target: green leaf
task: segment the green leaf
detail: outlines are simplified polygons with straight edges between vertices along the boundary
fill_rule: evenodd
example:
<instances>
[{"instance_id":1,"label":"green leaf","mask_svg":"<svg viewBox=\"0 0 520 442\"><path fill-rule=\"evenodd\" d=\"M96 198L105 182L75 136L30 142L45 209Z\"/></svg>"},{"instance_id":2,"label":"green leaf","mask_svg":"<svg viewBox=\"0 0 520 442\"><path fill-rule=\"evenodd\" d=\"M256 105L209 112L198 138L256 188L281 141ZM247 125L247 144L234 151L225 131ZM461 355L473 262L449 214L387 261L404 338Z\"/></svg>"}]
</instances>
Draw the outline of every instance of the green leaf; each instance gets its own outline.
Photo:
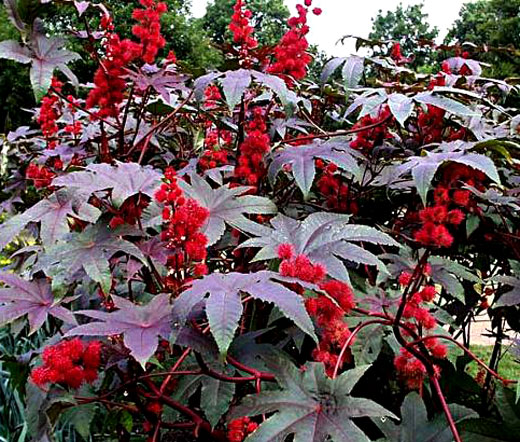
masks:
<instances>
[{"instance_id":1,"label":"green leaf","mask_svg":"<svg viewBox=\"0 0 520 442\"><path fill-rule=\"evenodd\" d=\"M334 380L325 375L323 363L308 363L303 370L299 370L286 360L272 359L266 361L275 375L282 390L265 392L247 396L238 407L231 410L229 420L242 416L255 416L260 414L275 413L259 426L260 427L247 438L246 442L284 441L288 436L294 435L294 441L315 442L322 442L330 438L335 442L369 441L370 440L351 419L365 416L372 417L395 416L390 412L371 400L350 396L351 390L367 370L368 366L359 367L345 372Z\"/></svg>"},{"instance_id":2,"label":"green leaf","mask_svg":"<svg viewBox=\"0 0 520 442\"><path fill-rule=\"evenodd\" d=\"M204 376L202 380L201 397L200 403L201 407L213 428L216 426L221 418L228 410L235 393L235 384L230 382L225 382L206 376Z\"/></svg>"}]
</instances>

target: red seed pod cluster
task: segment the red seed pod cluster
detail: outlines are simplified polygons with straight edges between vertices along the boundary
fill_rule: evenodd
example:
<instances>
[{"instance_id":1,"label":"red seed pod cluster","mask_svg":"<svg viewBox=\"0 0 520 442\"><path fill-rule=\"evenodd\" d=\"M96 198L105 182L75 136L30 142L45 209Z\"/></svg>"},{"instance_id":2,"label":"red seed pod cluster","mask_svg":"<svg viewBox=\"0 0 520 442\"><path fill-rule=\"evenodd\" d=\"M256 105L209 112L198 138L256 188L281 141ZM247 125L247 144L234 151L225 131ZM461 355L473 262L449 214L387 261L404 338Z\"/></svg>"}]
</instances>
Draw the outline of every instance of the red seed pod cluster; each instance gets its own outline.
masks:
<instances>
[{"instance_id":1,"label":"red seed pod cluster","mask_svg":"<svg viewBox=\"0 0 520 442\"><path fill-rule=\"evenodd\" d=\"M252 433L257 429L259 425L248 417L242 417L232 420L228 425L228 429L227 434L228 442L242 442L248 435Z\"/></svg>"},{"instance_id":2,"label":"red seed pod cluster","mask_svg":"<svg viewBox=\"0 0 520 442\"><path fill-rule=\"evenodd\" d=\"M31 378L34 383L41 388L48 384L53 383L60 384L74 389L78 388L84 383L92 383L97 379L98 371L101 361L101 350L102 344L96 340L85 345L79 337L74 339L62 342L56 345L46 347L43 352L42 357L44 364L34 369L31 374Z\"/></svg>"},{"instance_id":3,"label":"red seed pod cluster","mask_svg":"<svg viewBox=\"0 0 520 442\"><path fill-rule=\"evenodd\" d=\"M57 121L62 114L61 103L58 96L51 90L42 100L39 114L37 121L47 142L47 148L52 149L56 148L57 142L55 138L59 130L57 123ZM60 93L63 85L56 77L53 77L51 85L52 89Z\"/></svg>"},{"instance_id":4,"label":"red seed pod cluster","mask_svg":"<svg viewBox=\"0 0 520 442\"><path fill-rule=\"evenodd\" d=\"M167 5L162 2L157 2L154 0L140 0L140 4L146 9L134 9L132 17L139 23L133 26L132 31L133 35L139 39L141 46L141 57L144 62L150 64L154 63L159 50L165 47L166 43L165 39L161 34L161 27L160 20L162 15L167 12Z\"/></svg>"},{"instance_id":5,"label":"red seed pod cluster","mask_svg":"<svg viewBox=\"0 0 520 442\"><path fill-rule=\"evenodd\" d=\"M33 163L30 163L26 170L26 178L32 180L34 185L37 189L44 188L49 186L56 175L50 170L45 166L39 166Z\"/></svg>"},{"instance_id":6,"label":"red seed pod cluster","mask_svg":"<svg viewBox=\"0 0 520 442\"><path fill-rule=\"evenodd\" d=\"M356 202L349 198L349 187L342 179L341 175L336 174L338 168L334 163L330 163L327 165L320 159L316 160L316 168L321 171L322 175L317 181L316 185L318 190L325 199L327 207L341 213L351 213L356 214L358 211L358 207Z\"/></svg>"},{"instance_id":7,"label":"red seed pod cluster","mask_svg":"<svg viewBox=\"0 0 520 442\"><path fill-rule=\"evenodd\" d=\"M376 116L366 115L361 118L353 127L353 129L359 129L367 126L376 125L376 127L358 132L355 138L350 145L353 148L361 151L365 153L369 153L376 147L382 145L385 140L393 138L389 130L388 126L391 116L391 112L387 105L381 107L377 115Z\"/></svg>"},{"instance_id":8,"label":"red seed pod cluster","mask_svg":"<svg viewBox=\"0 0 520 442\"><path fill-rule=\"evenodd\" d=\"M318 347L313 352L313 357L316 361L324 363L328 375L332 375L337 364L340 352L346 341L351 334L347 324L343 321L344 315L354 307L354 298L351 288L343 282L335 280L325 280L326 270L324 266L312 263L307 256L303 255L294 256L294 248L289 244L281 244L278 249L278 257L283 260L280 265L280 273L284 276L297 278L303 281L319 284L319 288L329 296L320 294L316 297L307 299L305 303L307 311L315 320L321 332L321 339Z\"/></svg>"},{"instance_id":9,"label":"red seed pod cluster","mask_svg":"<svg viewBox=\"0 0 520 442\"><path fill-rule=\"evenodd\" d=\"M251 62L250 51L254 49L258 46L258 42L253 35L254 29L250 24L250 19L252 15L251 11L245 8L245 2L242 0L237 0L233 9L234 12L231 18L231 22L229 28L233 35L233 40L235 44L239 49L239 54L242 61L245 66L249 66Z\"/></svg>"},{"instance_id":10,"label":"red seed pod cluster","mask_svg":"<svg viewBox=\"0 0 520 442\"><path fill-rule=\"evenodd\" d=\"M204 107L207 109L212 109L216 106L218 101L222 100L222 96L220 91L218 87L215 85L210 85L205 89L204 94Z\"/></svg>"},{"instance_id":11,"label":"red seed pod cluster","mask_svg":"<svg viewBox=\"0 0 520 442\"><path fill-rule=\"evenodd\" d=\"M443 141L454 141L462 139L466 136L466 129L464 128L457 129L451 128L446 129L444 119L446 112L439 108L431 105L427 105L427 110L419 109L417 120L417 132L415 136L417 143L421 145L433 143L437 143Z\"/></svg>"},{"instance_id":12,"label":"red seed pod cluster","mask_svg":"<svg viewBox=\"0 0 520 442\"><path fill-rule=\"evenodd\" d=\"M246 130L247 135L240 147L240 152L238 160L238 164L235 169L235 176L251 186L257 186L262 178L265 174L266 170L264 162L264 156L269 152L271 143L267 130L265 114L262 108L256 107L252 113L252 118L247 125Z\"/></svg>"},{"instance_id":13,"label":"red seed pod cluster","mask_svg":"<svg viewBox=\"0 0 520 442\"><path fill-rule=\"evenodd\" d=\"M419 211L419 218L422 224L421 228L413 236L421 245L436 247L450 247L453 243L454 239L447 226L458 226L465 220L467 212L479 210L471 197L471 191L460 188L465 184L481 189L485 178L483 173L461 164L452 164L444 170L440 184L434 189L434 205Z\"/></svg>"},{"instance_id":14,"label":"red seed pod cluster","mask_svg":"<svg viewBox=\"0 0 520 442\"><path fill-rule=\"evenodd\" d=\"M312 0L305 0L305 6L297 3L297 16L292 17L287 21L290 28L284 35L274 50L275 58L275 62L268 68L268 72L273 74L282 76L288 85L292 86L295 80L302 80L307 74L307 68L312 58L307 52L309 45L306 36L310 30L307 24L308 7L312 4ZM313 12L318 16L322 13L321 8L315 8Z\"/></svg>"},{"instance_id":15,"label":"red seed pod cluster","mask_svg":"<svg viewBox=\"0 0 520 442\"><path fill-rule=\"evenodd\" d=\"M176 171L172 168L168 168L165 172L165 181L157 192L155 197L158 202L165 205L162 216L166 225L161 234L161 239L166 242L168 247L172 252L168 259L168 265L175 269L188 269L191 263L193 272L197 277L207 273L207 268L204 262L207 255L206 249L208 242L207 238L200 230L206 222L209 216L209 211L205 208L200 206L197 201L191 198L185 198L184 194L177 182Z\"/></svg>"}]
</instances>

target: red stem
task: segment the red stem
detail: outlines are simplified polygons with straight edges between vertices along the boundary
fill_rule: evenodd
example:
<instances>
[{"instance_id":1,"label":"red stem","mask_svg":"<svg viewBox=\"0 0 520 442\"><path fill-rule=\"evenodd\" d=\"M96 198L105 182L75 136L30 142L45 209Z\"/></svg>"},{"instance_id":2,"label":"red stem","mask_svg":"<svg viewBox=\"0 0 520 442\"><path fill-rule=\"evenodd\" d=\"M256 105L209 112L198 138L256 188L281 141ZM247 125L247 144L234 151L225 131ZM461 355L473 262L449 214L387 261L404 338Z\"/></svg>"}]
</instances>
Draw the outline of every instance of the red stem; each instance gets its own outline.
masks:
<instances>
[{"instance_id":1,"label":"red stem","mask_svg":"<svg viewBox=\"0 0 520 442\"><path fill-rule=\"evenodd\" d=\"M449 425L454 438L455 442L462 442L462 439L461 439L451 413L447 404L443 393L441 388L437 377L434 375L429 377L430 381L434 387L441 404L443 410Z\"/></svg>"}]
</instances>

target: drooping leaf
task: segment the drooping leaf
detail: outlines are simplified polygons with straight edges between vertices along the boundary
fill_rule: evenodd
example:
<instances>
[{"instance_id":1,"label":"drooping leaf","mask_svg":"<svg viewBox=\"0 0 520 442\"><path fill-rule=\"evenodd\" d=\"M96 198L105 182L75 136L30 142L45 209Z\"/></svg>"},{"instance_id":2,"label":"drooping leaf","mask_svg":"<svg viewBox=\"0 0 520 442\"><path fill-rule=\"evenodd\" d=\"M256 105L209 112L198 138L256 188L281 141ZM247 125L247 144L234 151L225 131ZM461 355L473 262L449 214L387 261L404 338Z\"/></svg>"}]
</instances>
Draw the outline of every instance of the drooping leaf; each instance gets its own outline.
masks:
<instances>
[{"instance_id":1,"label":"drooping leaf","mask_svg":"<svg viewBox=\"0 0 520 442\"><path fill-rule=\"evenodd\" d=\"M38 330L44 323L49 315L50 315L70 324L77 324L74 315L67 309L60 304L70 302L72 298L67 298L60 300L55 299L52 293L50 285L45 279L39 279L32 281L27 281L13 274L4 272L0 272L0 282L3 282L9 288L0 288L0 326L26 315L28 316L31 334Z\"/></svg>"},{"instance_id":2,"label":"drooping leaf","mask_svg":"<svg viewBox=\"0 0 520 442\"><path fill-rule=\"evenodd\" d=\"M415 392L411 392L406 397L401 407L401 422L399 426L389 420L382 421L376 420L378 426L383 432L389 441L402 442L452 442L453 436L444 414L438 414L432 420L428 420L425 406L420 396ZM449 407L456 425L464 420L478 416L476 412L468 408L455 404L450 404Z\"/></svg>"},{"instance_id":3,"label":"drooping leaf","mask_svg":"<svg viewBox=\"0 0 520 442\"><path fill-rule=\"evenodd\" d=\"M72 276L81 269L93 280L99 283L106 293L110 290L111 282L111 274L108 260L117 253L124 253L146 263L146 259L140 249L132 243L123 239L116 233L108 229L106 223L102 222L88 227L81 233L71 233L65 236L61 242L48 248L41 258L40 267L51 275Z\"/></svg>"},{"instance_id":4,"label":"drooping leaf","mask_svg":"<svg viewBox=\"0 0 520 442\"><path fill-rule=\"evenodd\" d=\"M335 71L345 62L346 58L342 57L337 57L339 58L334 58L328 61L325 65L320 76L320 81L322 84L326 82Z\"/></svg>"},{"instance_id":5,"label":"drooping leaf","mask_svg":"<svg viewBox=\"0 0 520 442\"><path fill-rule=\"evenodd\" d=\"M99 320L75 328L67 332L65 336L106 336L123 334L125 346L131 351L131 355L144 367L146 363L158 348L159 336L167 340L171 332L171 308L168 294L158 294L146 305L137 305L123 298L113 295L112 298L118 310L110 313L94 310L82 310L75 313L80 314Z\"/></svg>"},{"instance_id":6,"label":"drooping leaf","mask_svg":"<svg viewBox=\"0 0 520 442\"><path fill-rule=\"evenodd\" d=\"M294 246L296 254L305 254L312 262L323 264L331 277L349 282L348 272L342 260L376 266L381 270L385 271L385 266L374 254L353 243L360 242L393 246L398 246L398 243L389 236L373 227L350 224L348 215L319 212L311 214L304 221L298 221L280 214L274 218L270 222L273 227L261 226L258 233L254 233L257 237L245 241L240 247L261 247L254 260L269 260L277 257L277 250L280 244L288 243Z\"/></svg>"},{"instance_id":7,"label":"drooping leaf","mask_svg":"<svg viewBox=\"0 0 520 442\"><path fill-rule=\"evenodd\" d=\"M0 249L2 249L16 237L26 226L29 222L41 222L40 234L43 245L48 246L63 238L69 232L68 221L68 217L72 216L90 222L96 222L101 212L95 207L87 203L85 195L80 192L74 192L66 190L59 190L46 199L43 199L33 206L24 212L11 218L4 223L0 229Z\"/></svg>"},{"instance_id":8,"label":"drooping leaf","mask_svg":"<svg viewBox=\"0 0 520 442\"><path fill-rule=\"evenodd\" d=\"M487 156L466 151L468 147L460 143L443 143L439 148L431 152L426 151L424 156L415 156L411 157L402 165L397 168L396 175L401 176L406 173L411 172L417 190L425 206L427 202L427 195L436 172L440 166L447 162L454 162L466 165L482 172L495 182L500 183L500 179L496 167L491 159Z\"/></svg>"},{"instance_id":9,"label":"drooping leaf","mask_svg":"<svg viewBox=\"0 0 520 442\"><path fill-rule=\"evenodd\" d=\"M221 353L226 353L232 341L240 320L243 311L240 294L243 292L263 301L273 303L302 330L316 339L312 322L305 309L302 297L279 283L280 277L275 272L261 271L252 274L230 273L226 274L214 273L194 281L192 287L181 294L176 300L173 307L173 315L179 322L184 323L195 306L200 303L204 302L212 335L215 339Z\"/></svg>"},{"instance_id":10,"label":"drooping leaf","mask_svg":"<svg viewBox=\"0 0 520 442\"><path fill-rule=\"evenodd\" d=\"M350 396L352 389L370 366L362 366L345 372L333 380L325 374L323 365L319 363L308 363L304 370L299 370L289 362L278 360L273 368L281 390L262 392L258 394L246 396L242 403L231 411L229 419L245 416L253 416L270 413L276 413L264 422L247 438L245 442L285 441L288 436L294 435L294 441L323 442L330 440L338 442L370 441L369 437L353 422L351 418L364 417L395 417L392 413L369 399Z\"/></svg>"},{"instance_id":11,"label":"drooping leaf","mask_svg":"<svg viewBox=\"0 0 520 442\"><path fill-rule=\"evenodd\" d=\"M247 187L241 187L231 188L226 185L213 189L208 182L200 176L193 174L191 177L191 185L183 181L178 182L188 197L194 198L202 206L209 210L209 219L201 231L207 236L209 241L209 245L215 244L224 233L226 224L242 231L249 232L256 228L257 224L245 217L244 214L273 214L277 212L277 208L268 198L251 195L242 195L250 189Z\"/></svg>"},{"instance_id":12,"label":"drooping leaf","mask_svg":"<svg viewBox=\"0 0 520 442\"><path fill-rule=\"evenodd\" d=\"M86 167L84 171L70 173L57 178L53 180L53 185L66 187L80 189L85 193L93 193L98 191L111 189L112 200L116 206L120 206L128 197L141 193L152 198L154 194L161 182L161 174L152 168L140 165L136 163L125 163L117 162L115 166L104 164L91 164Z\"/></svg>"},{"instance_id":13,"label":"drooping leaf","mask_svg":"<svg viewBox=\"0 0 520 442\"><path fill-rule=\"evenodd\" d=\"M437 95L432 94L430 91L426 93L422 93L415 96L413 99L419 103L432 105L448 112L459 116L470 117L479 116L480 113L453 99Z\"/></svg>"},{"instance_id":14,"label":"drooping leaf","mask_svg":"<svg viewBox=\"0 0 520 442\"><path fill-rule=\"evenodd\" d=\"M315 175L315 159L320 158L333 163L358 178L360 174L360 168L355 158L360 156L358 152L351 148L348 141L340 139L334 139L327 141L317 141L311 144L302 146L289 146L280 151L275 154L268 171L269 179L273 182L278 174L285 165L292 165L292 173L298 186L306 198L311 190Z\"/></svg>"},{"instance_id":15,"label":"drooping leaf","mask_svg":"<svg viewBox=\"0 0 520 442\"><path fill-rule=\"evenodd\" d=\"M394 93L388 96L388 104L391 112L398 122L403 126L405 122L411 114L413 110L413 101L411 98L399 93Z\"/></svg>"}]
</instances>

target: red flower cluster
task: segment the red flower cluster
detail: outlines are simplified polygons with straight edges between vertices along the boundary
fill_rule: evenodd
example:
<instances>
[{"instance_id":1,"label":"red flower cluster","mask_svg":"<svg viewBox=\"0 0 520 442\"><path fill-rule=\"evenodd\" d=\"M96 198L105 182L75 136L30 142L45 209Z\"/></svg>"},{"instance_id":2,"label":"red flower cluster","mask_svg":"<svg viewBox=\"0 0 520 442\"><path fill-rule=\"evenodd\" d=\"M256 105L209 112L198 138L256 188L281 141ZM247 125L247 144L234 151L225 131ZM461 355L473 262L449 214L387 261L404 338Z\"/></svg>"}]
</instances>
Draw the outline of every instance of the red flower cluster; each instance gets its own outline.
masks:
<instances>
[{"instance_id":1,"label":"red flower cluster","mask_svg":"<svg viewBox=\"0 0 520 442\"><path fill-rule=\"evenodd\" d=\"M388 122L382 123L386 120L389 120L391 116L391 112L387 105L381 107L377 116L373 117L370 115L363 116L353 127L353 129L357 129L376 124L380 124L372 129L363 130L357 133L356 137L350 144L352 148L368 153L372 151L374 147L382 145L384 140L393 138L388 129Z\"/></svg>"},{"instance_id":2,"label":"red flower cluster","mask_svg":"<svg viewBox=\"0 0 520 442\"><path fill-rule=\"evenodd\" d=\"M218 101L222 99L222 96L219 89L216 85L210 85L205 89L204 94L204 107L207 109L211 109L215 107L216 107Z\"/></svg>"},{"instance_id":3,"label":"red flower cluster","mask_svg":"<svg viewBox=\"0 0 520 442\"><path fill-rule=\"evenodd\" d=\"M354 307L353 294L349 286L341 281L333 280L325 281L326 270L323 265L311 263L308 257L304 255L294 256L294 250L291 244L281 244L278 249L278 256L283 260L280 265L280 273L284 276L294 277L304 281L319 284L320 289L326 292L328 296L320 294L315 298L308 298L305 303L307 311L314 318L322 333L320 344L313 352L314 359L324 364L328 374L332 375L338 360L341 349L351 334L347 324L343 320L344 315Z\"/></svg>"},{"instance_id":4,"label":"red flower cluster","mask_svg":"<svg viewBox=\"0 0 520 442\"><path fill-rule=\"evenodd\" d=\"M206 148L198 163L202 170L206 170L225 165L229 163L228 154L224 147L230 146L233 140L231 132L227 130L222 130L211 126L206 132L205 141L205 146Z\"/></svg>"},{"instance_id":5,"label":"red flower cluster","mask_svg":"<svg viewBox=\"0 0 520 442\"><path fill-rule=\"evenodd\" d=\"M335 174L338 168L334 163L329 163L326 167L324 162L319 158L316 162L316 167L320 170L322 170L322 176L317 181L317 189L325 198L327 207L336 211L345 213L346 212L356 214L358 211L358 207L356 202L349 199L349 189L346 183L342 181L341 176Z\"/></svg>"},{"instance_id":6,"label":"red flower cluster","mask_svg":"<svg viewBox=\"0 0 520 442\"><path fill-rule=\"evenodd\" d=\"M57 95L50 91L42 100L42 102L37 120L41 128L43 134L47 141L49 149L54 149L58 143L54 138L58 132L59 128L57 124L57 120L61 115L61 104ZM56 77L53 77L51 87L58 92L60 92L63 85Z\"/></svg>"},{"instance_id":7,"label":"red flower cluster","mask_svg":"<svg viewBox=\"0 0 520 442\"><path fill-rule=\"evenodd\" d=\"M401 51L401 47L400 43L394 43L391 49L390 56L394 61L397 65L403 65L408 63L412 61L412 58L404 57Z\"/></svg>"},{"instance_id":8,"label":"red flower cluster","mask_svg":"<svg viewBox=\"0 0 520 442\"><path fill-rule=\"evenodd\" d=\"M404 381L409 389L422 389L422 385L427 373L426 368L423 363L413 356L409 351L404 348L400 348L400 354L394 360L394 365L400 378ZM441 344L431 344L432 339L424 342L426 346L432 345L434 349L436 345L437 345L441 355L443 352L442 348L444 348L444 358L446 355L446 348ZM440 369L435 365L436 375L440 374Z\"/></svg>"},{"instance_id":9,"label":"red flower cluster","mask_svg":"<svg viewBox=\"0 0 520 442\"><path fill-rule=\"evenodd\" d=\"M274 51L276 61L268 68L268 72L274 74L283 76L286 82L290 87L293 83L293 80L301 80L307 75L307 67L313 58L306 52L309 46L306 36L309 31L307 20L308 9L300 4L296 5L298 15L289 19L288 24L290 28L284 35L276 47ZM312 0L305 0L305 6L311 6ZM321 14L321 9L315 8L314 13L317 15Z\"/></svg>"},{"instance_id":10,"label":"red flower cluster","mask_svg":"<svg viewBox=\"0 0 520 442\"><path fill-rule=\"evenodd\" d=\"M419 109L417 121L417 133L415 137L417 142L421 145L440 142L444 140L447 141L453 141L462 139L466 136L466 132L465 128L461 128L455 131L451 126L448 130L444 130L445 127L444 122L445 111L437 107L431 105L427 105L427 110Z\"/></svg>"},{"instance_id":11,"label":"red flower cluster","mask_svg":"<svg viewBox=\"0 0 520 442\"><path fill-rule=\"evenodd\" d=\"M228 442L242 442L248 435L252 433L257 429L259 425L251 420L249 417L243 417L232 420L228 425L228 430L227 434Z\"/></svg>"},{"instance_id":12,"label":"red flower cluster","mask_svg":"<svg viewBox=\"0 0 520 442\"><path fill-rule=\"evenodd\" d=\"M31 378L35 384L41 388L50 383L56 383L76 389L80 387L83 383L93 383L97 378L97 374L101 359L101 343L97 341L93 341L86 345L79 338L75 338L44 349L42 357L44 364L34 369L31 374Z\"/></svg>"},{"instance_id":13,"label":"red flower cluster","mask_svg":"<svg viewBox=\"0 0 520 442\"><path fill-rule=\"evenodd\" d=\"M250 24L249 19L253 16L250 10L244 8L244 0L237 0L233 10L234 10L229 28L233 34L233 41L239 48L240 57L246 65L250 65L250 51L258 46L258 42L253 35L254 28Z\"/></svg>"},{"instance_id":14,"label":"red flower cluster","mask_svg":"<svg viewBox=\"0 0 520 442\"><path fill-rule=\"evenodd\" d=\"M97 106L100 108L96 115L101 118L118 116L119 112L118 108L124 98L123 93L126 87L126 83L123 77L125 73L125 69L130 63L141 55L142 51L142 47L128 39L121 40L119 36L115 33L110 31L112 28L110 17L106 16L104 23L107 32L105 45L105 57L103 61L103 66L100 66L95 73L94 80L95 87L89 94L86 103L87 108L91 108Z\"/></svg>"},{"instance_id":15,"label":"red flower cluster","mask_svg":"<svg viewBox=\"0 0 520 442\"><path fill-rule=\"evenodd\" d=\"M270 148L270 138L267 132L264 111L258 107L253 110L253 118L248 124L246 130L247 135L240 147L240 155L238 160L238 164L235 169L235 177L242 179L248 184L252 186L257 186L261 178L265 175L266 169L263 161L265 154L269 152Z\"/></svg>"},{"instance_id":16,"label":"red flower cluster","mask_svg":"<svg viewBox=\"0 0 520 442\"><path fill-rule=\"evenodd\" d=\"M159 50L165 47L166 41L161 34L161 29L160 20L162 15L167 11L167 7L165 3L152 0L140 0L140 4L146 9L134 9L132 16L139 24L133 26L132 31L133 35L140 40L142 50L141 57L145 63L153 64Z\"/></svg>"},{"instance_id":17,"label":"red flower cluster","mask_svg":"<svg viewBox=\"0 0 520 442\"><path fill-rule=\"evenodd\" d=\"M56 175L45 166L39 166L33 163L30 163L26 170L26 178L33 180L34 186L38 189L48 187Z\"/></svg>"},{"instance_id":18,"label":"red flower cluster","mask_svg":"<svg viewBox=\"0 0 520 442\"><path fill-rule=\"evenodd\" d=\"M193 272L197 276L207 273L207 266L203 263L207 255L207 237L200 230L209 217L209 211L205 208L200 206L197 201L191 198L185 198L183 192L177 183L176 171L172 168L168 168L165 172L166 183L162 184L155 197L159 203L165 204L162 218L168 224L161 234L161 239L167 242L167 247L172 250L172 254L168 259L169 266L178 269L187 268L187 263L194 263Z\"/></svg>"}]
</instances>

